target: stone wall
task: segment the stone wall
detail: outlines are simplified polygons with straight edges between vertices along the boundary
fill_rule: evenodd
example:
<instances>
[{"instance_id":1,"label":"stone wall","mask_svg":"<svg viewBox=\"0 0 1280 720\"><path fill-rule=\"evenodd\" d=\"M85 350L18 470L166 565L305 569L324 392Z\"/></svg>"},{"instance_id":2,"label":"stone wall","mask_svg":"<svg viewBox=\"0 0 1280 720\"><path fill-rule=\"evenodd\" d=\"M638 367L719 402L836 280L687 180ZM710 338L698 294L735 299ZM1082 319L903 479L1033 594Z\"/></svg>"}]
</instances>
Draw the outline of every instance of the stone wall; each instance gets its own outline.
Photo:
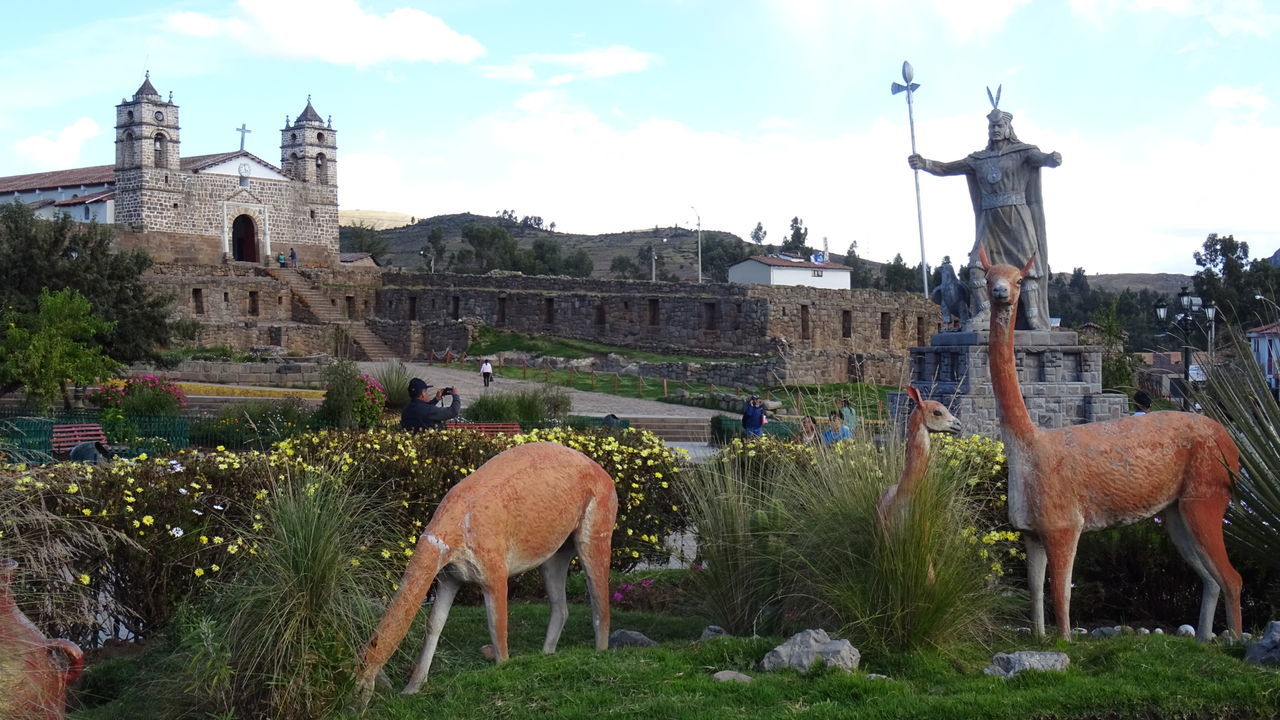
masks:
<instances>
[{"instance_id":1,"label":"stone wall","mask_svg":"<svg viewBox=\"0 0 1280 720\"><path fill-rule=\"evenodd\" d=\"M128 372L132 375L152 375L183 381L203 383L290 387L323 388L324 384L322 374L328 363L314 358L299 359L281 358L277 360L258 362L202 361L186 361L171 369L162 369L143 363L130 365Z\"/></svg>"},{"instance_id":2,"label":"stone wall","mask_svg":"<svg viewBox=\"0 0 1280 720\"><path fill-rule=\"evenodd\" d=\"M260 272L258 268L237 263L224 265L155 265L148 271L148 278L157 290L170 293L174 299L174 308L186 316L210 326L229 323L269 324L294 322L294 304L292 294L288 286Z\"/></svg>"}]
</instances>

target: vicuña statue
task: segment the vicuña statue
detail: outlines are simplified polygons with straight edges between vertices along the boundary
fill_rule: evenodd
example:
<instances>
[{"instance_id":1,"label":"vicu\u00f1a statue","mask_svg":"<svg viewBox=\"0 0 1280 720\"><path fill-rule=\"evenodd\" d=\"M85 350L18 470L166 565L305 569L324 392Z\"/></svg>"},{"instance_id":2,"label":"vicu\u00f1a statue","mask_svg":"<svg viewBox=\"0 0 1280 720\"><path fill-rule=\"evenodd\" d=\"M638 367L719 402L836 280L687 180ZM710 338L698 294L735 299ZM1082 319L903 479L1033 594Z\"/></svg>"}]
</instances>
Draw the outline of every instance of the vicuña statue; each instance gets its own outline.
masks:
<instances>
[{"instance_id":1,"label":"vicu\u00f1a statue","mask_svg":"<svg viewBox=\"0 0 1280 720\"><path fill-rule=\"evenodd\" d=\"M927 470L929 458L931 433L957 433L960 428L960 421L942 404L936 401L924 401L916 387L908 385L905 391L907 395L917 406L908 418L906 460L899 482L886 488L877 505L877 514L882 527L886 526L913 497Z\"/></svg>"},{"instance_id":2,"label":"vicu\u00f1a statue","mask_svg":"<svg viewBox=\"0 0 1280 720\"><path fill-rule=\"evenodd\" d=\"M440 580L429 618L426 643L403 694L415 693L425 680L454 596L463 582L477 582L483 591L493 649L498 664L508 659L507 626L507 577L539 566L548 593L551 611L543 652L554 653L568 614L565 585L569 564L576 551L587 577L597 649L607 650L610 620L608 581L612 536L617 510L617 494L611 476L588 456L564 446L544 442L517 446L495 456L447 492L419 540L397 592L364 651L359 679L363 701L367 702L378 673L404 637L437 574Z\"/></svg>"},{"instance_id":3,"label":"vicu\u00f1a statue","mask_svg":"<svg viewBox=\"0 0 1280 720\"><path fill-rule=\"evenodd\" d=\"M1239 453L1226 430L1217 422L1196 414L1168 411L1048 430L1035 426L1023 402L1015 363L1013 317L1024 276L1033 266L1034 256L1021 269L1007 264L991 265L983 248L978 248L991 304L989 350L990 372L1009 464L1008 507L1011 524L1025 534L1028 558L1028 574L1036 633L1044 633L1044 584L1047 564L1058 633L1063 638L1070 639L1069 609L1073 566L1080 533L1130 524L1159 514L1181 555L1204 580L1197 639L1209 639L1220 590L1225 592L1229 629L1238 637L1241 631L1241 578L1229 561L1223 540L1223 518L1229 502L1234 473L1239 471Z\"/></svg>"}]
</instances>

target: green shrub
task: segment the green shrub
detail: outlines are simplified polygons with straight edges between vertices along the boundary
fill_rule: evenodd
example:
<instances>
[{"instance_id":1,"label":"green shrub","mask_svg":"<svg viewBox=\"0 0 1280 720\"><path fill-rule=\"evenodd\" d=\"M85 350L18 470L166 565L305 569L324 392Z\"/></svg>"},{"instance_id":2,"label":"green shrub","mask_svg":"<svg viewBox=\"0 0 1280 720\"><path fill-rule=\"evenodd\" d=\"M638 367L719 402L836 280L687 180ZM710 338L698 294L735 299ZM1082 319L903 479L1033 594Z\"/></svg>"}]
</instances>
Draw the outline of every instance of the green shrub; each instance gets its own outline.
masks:
<instances>
[{"instance_id":1,"label":"green shrub","mask_svg":"<svg viewBox=\"0 0 1280 720\"><path fill-rule=\"evenodd\" d=\"M380 419L386 403L386 394L381 384L374 378L361 373L354 362L342 358L325 369L326 395L316 415L317 421L327 426L342 429L361 429L374 427Z\"/></svg>"},{"instance_id":2,"label":"green shrub","mask_svg":"<svg viewBox=\"0 0 1280 720\"><path fill-rule=\"evenodd\" d=\"M571 409L571 398L566 389L548 385L537 389L528 389L499 393L486 393L477 398L468 405L464 413L465 419L474 422L518 422L525 430L563 422Z\"/></svg>"},{"instance_id":3,"label":"green shrub","mask_svg":"<svg viewBox=\"0 0 1280 720\"><path fill-rule=\"evenodd\" d=\"M191 429L191 443L205 447L223 446L238 449L248 448L265 450L273 443L311 429L314 412L310 404L299 398L286 398L278 400L261 400L238 403L225 407L213 418L203 418L194 422Z\"/></svg>"},{"instance_id":4,"label":"green shrub","mask_svg":"<svg viewBox=\"0 0 1280 720\"><path fill-rule=\"evenodd\" d=\"M106 409L119 409L126 417L143 416L160 416L171 417L180 415L187 405L187 399L179 386L164 378L149 375L110 379L86 395L86 399L94 406Z\"/></svg>"},{"instance_id":5,"label":"green shrub","mask_svg":"<svg viewBox=\"0 0 1280 720\"><path fill-rule=\"evenodd\" d=\"M402 409L409 404L408 385L411 378L409 370L400 360L379 365L373 372L373 376L385 391L386 397L386 407L392 409Z\"/></svg>"}]
</instances>

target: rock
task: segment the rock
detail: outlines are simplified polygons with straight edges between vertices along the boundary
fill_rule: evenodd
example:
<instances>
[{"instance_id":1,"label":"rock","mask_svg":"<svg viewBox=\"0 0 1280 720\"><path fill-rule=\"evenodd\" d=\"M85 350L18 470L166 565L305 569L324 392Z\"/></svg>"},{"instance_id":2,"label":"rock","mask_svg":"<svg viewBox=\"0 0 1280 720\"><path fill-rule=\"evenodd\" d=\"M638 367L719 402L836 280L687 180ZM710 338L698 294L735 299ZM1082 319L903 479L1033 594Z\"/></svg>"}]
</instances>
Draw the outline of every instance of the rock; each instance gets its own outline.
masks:
<instances>
[{"instance_id":1,"label":"rock","mask_svg":"<svg viewBox=\"0 0 1280 720\"><path fill-rule=\"evenodd\" d=\"M984 669L984 674L995 675L1007 678L1012 677L1023 671L1029 670L1042 671L1063 671L1068 667L1070 660L1066 653L1041 651L1017 651L1011 654L998 653L992 657L992 665Z\"/></svg>"},{"instance_id":2,"label":"rock","mask_svg":"<svg viewBox=\"0 0 1280 720\"><path fill-rule=\"evenodd\" d=\"M802 631L767 653L760 663L761 670L771 672L787 668L806 673L818 659L825 665L848 671L856 669L860 662L860 652L846 640L832 640L823 629L810 629Z\"/></svg>"},{"instance_id":3,"label":"rock","mask_svg":"<svg viewBox=\"0 0 1280 720\"><path fill-rule=\"evenodd\" d=\"M1071 631L1073 635L1087 635L1089 631L1084 628L1075 628Z\"/></svg>"},{"instance_id":4,"label":"rock","mask_svg":"<svg viewBox=\"0 0 1280 720\"><path fill-rule=\"evenodd\" d=\"M726 682L749 683L753 681L752 677L743 673L731 670L723 670L716 673L711 677L717 682Z\"/></svg>"},{"instance_id":5,"label":"rock","mask_svg":"<svg viewBox=\"0 0 1280 720\"><path fill-rule=\"evenodd\" d=\"M1194 627L1188 624L1184 624L1179 626L1176 632L1177 636L1184 637L1195 637L1196 633Z\"/></svg>"},{"instance_id":6,"label":"rock","mask_svg":"<svg viewBox=\"0 0 1280 720\"><path fill-rule=\"evenodd\" d=\"M1151 631L1144 627L1137 628L1137 635L1147 635L1151 634Z\"/></svg>"},{"instance_id":7,"label":"rock","mask_svg":"<svg viewBox=\"0 0 1280 720\"><path fill-rule=\"evenodd\" d=\"M1098 638L1113 638L1121 634L1121 630L1118 625L1111 627L1100 627L1093 630L1090 634L1091 637Z\"/></svg>"},{"instance_id":8,"label":"rock","mask_svg":"<svg viewBox=\"0 0 1280 720\"><path fill-rule=\"evenodd\" d=\"M1033 633L1030 627L1019 627L1015 629L1016 634L1020 636L1029 636Z\"/></svg>"},{"instance_id":9,"label":"rock","mask_svg":"<svg viewBox=\"0 0 1280 720\"><path fill-rule=\"evenodd\" d=\"M496 653L492 644L487 644L480 647L478 653L486 660L493 661L496 657Z\"/></svg>"},{"instance_id":10,"label":"rock","mask_svg":"<svg viewBox=\"0 0 1280 720\"><path fill-rule=\"evenodd\" d=\"M655 647L657 643L639 632L624 629L620 629L612 632L609 637L609 648L614 649L628 647Z\"/></svg>"},{"instance_id":11,"label":"rock","mask_svg":"<svg viewBox=\"0 0 1280 720\"><path fill-rule=\"evenodd\" d=\"M714 625L710 625L705 627L699 639L704 640L710 639L718 637L729 636L729 633L722 627Z\"/></svg>"},{"instance_id":12,"label":"rock","mask_svg":"<svg viewBox=\"0 0 1280 720\"><path fill-rule=\"evenodd\" d=\"M1117 626L1119 634L1124 635L1133 635L1137 633L1134 628L1125 624L1124 626Z\"/></svg>"},{"instance_id":13,"label":"rock","mask_svg":"<svg viewBox=\"0 0 1280 720\"><path fill-rule=\"evenodd\" d=\"M887 680L885 681L892 679L887 676L881 674L873 673L868 673L865 677L869 680Z\"/></svg>"},{"instance_id":14,"label":"rock","mask_svg":"<svg viewBox=\"0 0 1280 720\"><path fill-rule=\"evenodd\" d=\"M1160 635L1161 635L1165 634L1163 629L1161 628L1156 628L1153 630L1153 634Z\"/></svg>"},{"instance_id":15,"label":"rock","mask_svg":"<svg viewBox=\"0 0 1280 720\"><path fill-rule=\"evenodd\" d=\"M1246 648L1245 657L1245 662L1257 665L1280 666L1280 621L1271 621L1267 626L1262 638L1249 644Z\"/></svg>"}]
</instances>

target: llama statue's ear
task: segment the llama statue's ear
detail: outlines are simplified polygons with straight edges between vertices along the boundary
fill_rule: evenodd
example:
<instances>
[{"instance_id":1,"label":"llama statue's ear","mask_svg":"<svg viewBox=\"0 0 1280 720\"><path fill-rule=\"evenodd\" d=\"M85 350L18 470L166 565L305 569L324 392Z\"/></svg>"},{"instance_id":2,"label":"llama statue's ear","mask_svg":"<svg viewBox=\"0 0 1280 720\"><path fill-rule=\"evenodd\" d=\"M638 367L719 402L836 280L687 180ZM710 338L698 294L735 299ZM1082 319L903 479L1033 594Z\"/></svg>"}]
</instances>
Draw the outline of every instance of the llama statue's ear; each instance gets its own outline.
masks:
<instances>
[{"instance_id":1,"label":"llama statue's ear","mask_svg":"<svg viewBox=\"0 0 1280 720\"><path fill-rule=\"evenodd\" d=\"M918 389L911 385L908 385L905 389L908 398L918 405L922 405L923 401Z\"/></svg>"},{"instance_id":2,"label":"llama statue's ear","mask_svg":"<svg viewBox=\"0 0 1280 720\"><path fill-rule=\"evenodd\" d=\"M978 249L978 259L984 271L988 271L992 268L984 246L980 245Z\"/></svg>"},{"instance_id":3,"label":"llama statue's ear","mask_svg":"<svg viewBox=\"0 0 1280 720\"><path fill-rule=\"evenodd\" d=\"M1033 267L1036 255L1037 254L1033 252L1031 256L1021 270L1021 274L1025 277L1030 271Z\"/></svg>"}]
</instances>

